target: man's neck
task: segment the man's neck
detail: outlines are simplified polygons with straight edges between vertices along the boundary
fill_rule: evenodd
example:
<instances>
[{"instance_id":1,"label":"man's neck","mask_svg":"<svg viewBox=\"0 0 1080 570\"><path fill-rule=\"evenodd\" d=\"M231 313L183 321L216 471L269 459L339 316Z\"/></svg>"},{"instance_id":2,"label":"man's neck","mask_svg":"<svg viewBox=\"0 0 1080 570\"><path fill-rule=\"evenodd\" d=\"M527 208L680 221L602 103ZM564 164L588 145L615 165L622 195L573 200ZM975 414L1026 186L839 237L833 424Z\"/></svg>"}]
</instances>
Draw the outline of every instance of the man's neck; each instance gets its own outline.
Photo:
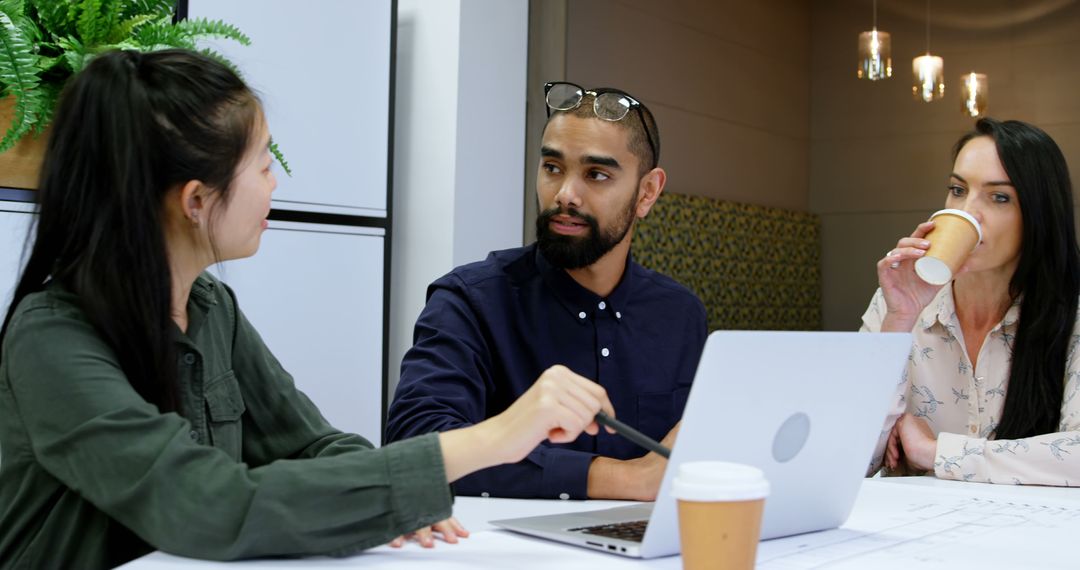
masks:
<instances>
[{"instance_id":1,"label":"man's neck","mask_svg":"<svg viewBox=\"0 0 1080 570\"><path fill-rule=\"evenodd\" d=\"M630 249L631 233L628 233L624 239L611 250L591 265L582 268L566 270L570 277L581 286L601 297L608 297L618 285L622 279Z\"/></svg>"}]
</instances>

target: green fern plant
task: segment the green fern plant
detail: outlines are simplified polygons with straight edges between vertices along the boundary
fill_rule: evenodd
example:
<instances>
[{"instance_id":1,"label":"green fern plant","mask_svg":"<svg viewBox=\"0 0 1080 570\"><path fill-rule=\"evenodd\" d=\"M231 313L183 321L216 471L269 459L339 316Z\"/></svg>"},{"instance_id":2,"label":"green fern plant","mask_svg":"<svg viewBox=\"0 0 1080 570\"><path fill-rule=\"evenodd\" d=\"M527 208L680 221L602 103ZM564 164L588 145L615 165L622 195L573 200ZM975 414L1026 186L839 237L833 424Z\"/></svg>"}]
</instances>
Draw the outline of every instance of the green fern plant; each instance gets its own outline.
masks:
<instances>
[{"instance_id":1,"label":"green fern plant","mask_svg":"<svg viewBox=\"0 0 1080 570\"><path fill-rule=\"evenodd\" d=\"M229 39L250 46L250 39L236 27L222 21L202 19L174 21L175 0L0 0L0 97L14 97L14 117L0 142L0 153L8 150L25 136L37 136L50 124L58 97L67 79L81 70L96 54L115 49L147 51L170 48L184 48L198 51L220 61L236 71L236 67L218 52L197 45L201 39ZM273 144L271 151L287 173L292 175L277 146Z\"/></svg>"}]
</instances>

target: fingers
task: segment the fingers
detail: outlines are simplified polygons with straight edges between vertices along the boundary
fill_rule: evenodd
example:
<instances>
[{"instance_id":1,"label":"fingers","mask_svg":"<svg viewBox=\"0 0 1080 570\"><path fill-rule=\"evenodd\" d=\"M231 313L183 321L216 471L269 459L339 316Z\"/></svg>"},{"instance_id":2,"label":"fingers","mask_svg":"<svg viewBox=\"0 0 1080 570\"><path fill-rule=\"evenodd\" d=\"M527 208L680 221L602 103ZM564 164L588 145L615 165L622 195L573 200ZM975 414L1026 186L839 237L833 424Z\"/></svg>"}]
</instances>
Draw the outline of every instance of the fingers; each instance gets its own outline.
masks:
<instances>
[{"instance_id":1,"label":"fingers","mask_svg":"<svg viewBox=\"0 0 1080 570\"><path fill-rule=\"evenodd\" d=\"M434 541L431 527L426 527L416 531L413 537L423 548L434 548Z\"/></svg>"},{"instance_id":2,"label":"fingers","mask_svg":"<svg viewBox=\"0 0 1080 570\"><path fill-rule=\"evenodd\" d=\"M454 544L458 543L458 537L467 537L469 533L456 519L452 518L438 522L431 527L433 531L438 532L446 543Z\"/></svg>"},{"instance_id":3,"label":"fingers","mask_svg":"<svg viewBox=\"0 0 1080 570\"><path fill-rule=\"evenodd\" d=\"M896 269L902 261L923 257L926 253L930 246L930 242L922 239L910 238L904 238L899 240L896 247L888 251L882 261L886 263L891 267Z\"/></svg>"},{"instance_id":4,"label":"fingers","mask_svg":"<svg viewBox=\"0 0 1080 570\"><path fill-rule=\"evenodd\" d=\"M887 266L892 269L898 269L903 261L924 256L931 243L923 238L934 228L934 222L930 221L918 225L910 237L901 238L897 243L896 247L890 249L879 263L879 269Z\"/></svg>"},{"instance_id":5,"label":"fingers","mask_svg":"<svg viewBox=\"0 0 1080 570\"><path fill-rule=\"evenodd\" d=\"M471 534L469 532L456 518L452 517L442 522L446 523L456 536L466 538Z\"/></svg>"},{"instance_id":6,"label":"fingers","mask_svg":"<svg viewBox=\"0 0 1080 570\"><path fill-rule=\"evenodd\" d=\"M886 450L886 467L892 470L898 468L900 455L899 450L898 436L895 428L890 431L887 441Z\"/></svg>"},{"instance_id":7,"label":"fingers","mask_svg":"<svg viewBox=\"0 0 1080 570\"><path fill-rule=\"evenodd\" d=\"M569 376L574 389L572 393L588 405L594 417L596 411L603 411L613 418L616 415L613 407L609 400L605 389L597 383L577 374L565 367L558 366L565 375Z\"/></svg>"},{"instance_id":8,"label":"fingers","mask_svg":"<svg viewBox=\"0 0 1080 570\"><path fill-rule=\"evenodd\" d=\"M575 440L582 431L594 435L600 430L594 419L597 412L602 410L614 417L614 411L605 391L600 385L577 374L562 366L554 366L543 375L550 384L549 388L558 408L555 412L556 420L554 427L549 433L549 439L557 444Z\"/></svg>"},{"instance_id":9,"label":"fingers","mask_svg":"<svg viewBox=\"0 0 1080 570\"><path fill-rule=\"evenodd\" d=\"M922 238L926 236L934 227L935 222L931 221L927 221L918 225L914 231L911 235L911 238Z\"/></svg>"},{"instance_id":10,"label":"fingers","mask_svg":"<svg viewBox=\"0 0 1080 570\"><path fill-rule=\"evenodd\" d=\"M437 532L444 541L451 544L459 543L459 538L467 538L470 533L456 518L452 517L429 526L396 538L389 543L389 547L400 548L409 540L414 540L425 548L431 548L435 546L435 533Z\"/></svg>"}]
</instances>

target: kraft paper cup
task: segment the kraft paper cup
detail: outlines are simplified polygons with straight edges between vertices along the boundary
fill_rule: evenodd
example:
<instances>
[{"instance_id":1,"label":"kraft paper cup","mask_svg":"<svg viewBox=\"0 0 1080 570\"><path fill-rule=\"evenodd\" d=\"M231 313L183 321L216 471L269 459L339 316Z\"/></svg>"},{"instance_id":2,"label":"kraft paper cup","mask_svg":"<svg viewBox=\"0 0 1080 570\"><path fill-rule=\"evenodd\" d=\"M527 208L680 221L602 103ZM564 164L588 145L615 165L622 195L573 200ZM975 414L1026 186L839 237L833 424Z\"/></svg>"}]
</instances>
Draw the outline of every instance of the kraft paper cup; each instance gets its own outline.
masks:
<instances>
[{"instance_id":1,"label":"kraft paper cup","mask_svg":"<svg viewBox=\"0 0 1080 570\"><path fill-rule=\"evenodd\" d=\"M754 568L765 500L769 493L769 484L760 470L748 465L715 461L681 463L671 488L678 504L680 537L683 567L687 570L750 570Z\"/></svg>"},{"instance_id":2,"label":"kraft paper cup","mask_svg":"<svg viewBox=\"0 0 1080 570\"><path fill-rule=\"evenodd\" d=\"M914 265L917 275L926 282L935 285L944 285L951 281L956 272L962 267L967 258L982 240L981 226L977 220L965 211L956 209L942 209L929 218L935 222L935 226L927 235L925 239L931 244L925 255L917 260Z\"/></svg>"}]
</instances>

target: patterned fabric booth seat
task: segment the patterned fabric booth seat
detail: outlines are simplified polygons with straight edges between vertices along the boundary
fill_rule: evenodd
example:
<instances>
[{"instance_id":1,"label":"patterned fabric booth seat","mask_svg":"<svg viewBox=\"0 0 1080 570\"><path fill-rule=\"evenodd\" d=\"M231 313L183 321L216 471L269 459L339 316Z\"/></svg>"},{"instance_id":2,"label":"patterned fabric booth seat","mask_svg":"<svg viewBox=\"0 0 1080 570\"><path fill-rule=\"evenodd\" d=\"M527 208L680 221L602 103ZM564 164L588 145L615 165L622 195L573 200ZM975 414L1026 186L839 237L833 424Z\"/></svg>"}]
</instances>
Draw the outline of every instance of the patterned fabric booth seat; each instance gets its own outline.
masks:
<instances>
[{"instance_id":1,"label":"patterned fabric booth seat","mask_svg":"<svg viewBox=\"0 0 1080 570\"><path fill-rule=\"evenodd\" d=\"M821 330L820 223L815 214L664 192L647 219L640 221L633 240L633 256L643 266L668 275L696 293L706 306L710 330Z\"/></svg>"}]
</instances>

